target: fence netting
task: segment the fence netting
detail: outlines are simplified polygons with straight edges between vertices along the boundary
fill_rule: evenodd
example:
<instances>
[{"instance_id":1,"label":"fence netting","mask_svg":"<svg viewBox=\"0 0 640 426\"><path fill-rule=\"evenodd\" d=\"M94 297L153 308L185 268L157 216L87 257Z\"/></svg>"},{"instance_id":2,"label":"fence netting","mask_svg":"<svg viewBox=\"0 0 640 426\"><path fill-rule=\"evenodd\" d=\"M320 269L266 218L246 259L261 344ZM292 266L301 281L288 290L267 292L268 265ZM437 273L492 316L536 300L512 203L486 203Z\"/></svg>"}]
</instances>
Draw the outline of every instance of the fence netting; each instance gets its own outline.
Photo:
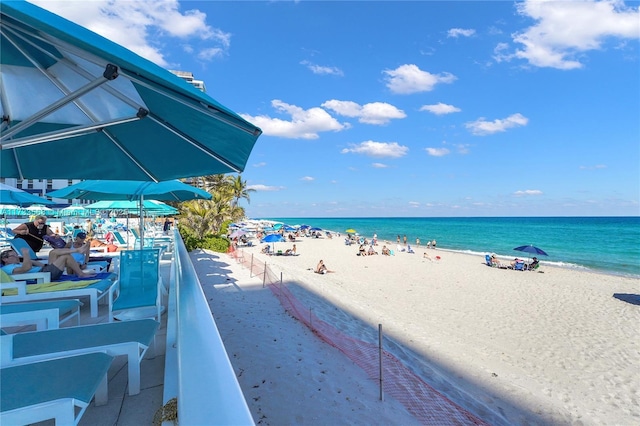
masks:
<instances>
[{"instance_id":1,"label":"fence netting","mask_svg":"<svg viewBox=\"0 0 640 426\"><path fill-rule=\"evenodd\" d=\"M382 378L384 394L389 395L403 404L406 408L421 424L438 426L461 425L486 425L488 424L437 391L392 354L382 349ZM346 334L319 318L281 283L280 275L273 272L266 263L254 262L253 257L245 257L242 250L229 251L229 255L244 267L251 270L251 275L262 278L264 286L269 288L288 312L311 330L319 338L340 351L365 371L372 380L380 381L380 366L379 362L380 352L378 345L356 339Z\"/></svg>"}]
</instances>

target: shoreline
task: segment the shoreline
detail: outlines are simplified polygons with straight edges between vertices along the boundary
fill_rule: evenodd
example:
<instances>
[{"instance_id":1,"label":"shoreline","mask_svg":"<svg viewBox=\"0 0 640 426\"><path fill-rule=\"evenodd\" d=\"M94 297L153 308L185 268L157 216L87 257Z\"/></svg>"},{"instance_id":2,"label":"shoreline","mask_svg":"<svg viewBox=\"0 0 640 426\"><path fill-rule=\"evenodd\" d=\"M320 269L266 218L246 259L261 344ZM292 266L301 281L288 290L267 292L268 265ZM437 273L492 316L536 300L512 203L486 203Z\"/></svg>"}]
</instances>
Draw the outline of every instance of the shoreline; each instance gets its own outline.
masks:
<instances>
[{"instance_id":1,"label":"shoreline","mask_svg":"<svg viewBox=\"0 0 640 426\"><path fill-rule=\"evenodd\" d=\"M434 387L448 389L446 396L473 412L493 413L486 420L494 424L569 423L581 420L588 424L603 424L605 417L610 423L625 424L640 416L632 395L639 392L640 375L630 367L640 364L640 348L633 325L640 323L639 307L611 297L613 293L638 294L637 281L629 278L543 265L540 273L489 268L482 257L448 250L417 248L417 254L398 253L390 257L380 255L361 258L355 255L358 246L344 246L343 238L315 239L302 237L296 242L300 257L260 255L261 245L243 250L261 261L266 261L275 273L282 272L287 285L304 289L325 300L325 306L300 290L296 294L314 306L314 311L338 323L333 325L360 335L364 332L351 320L357 317L370 327L382 322L388 336L400 345L396 355L424 375L436 377ZM335 274L320 275L310 272L320 257ZM338 317L335 307L351 315L351 319ZM290 248L292 243L276 243L276 250ZM426 250L432 260L421 258ZM616 347L614 354L601 355ZM433 259L437 252L441 257L440 262ZM619 404L627 406L624 410L616 409Z\"/></svg>"}]
</instances>

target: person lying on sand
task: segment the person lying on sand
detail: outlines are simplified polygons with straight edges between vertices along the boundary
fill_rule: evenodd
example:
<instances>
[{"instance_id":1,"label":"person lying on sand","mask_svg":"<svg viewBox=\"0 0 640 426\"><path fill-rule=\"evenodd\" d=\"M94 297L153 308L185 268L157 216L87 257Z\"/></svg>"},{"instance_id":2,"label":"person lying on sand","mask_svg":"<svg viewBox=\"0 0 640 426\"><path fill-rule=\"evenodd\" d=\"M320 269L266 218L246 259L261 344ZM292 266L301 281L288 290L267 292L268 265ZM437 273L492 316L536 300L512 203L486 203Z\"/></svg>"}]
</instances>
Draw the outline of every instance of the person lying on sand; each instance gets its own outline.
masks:
<instances>
[{"instance_id":1,"label":"person lying on sand","mask_svg":"<svg viewBox=\"0 0 640 426\"><path fill-rule=\"evenodd\" d=\"M324 263L323 260L320 260L314 272L320 274L324 274L334 272L334 271L328 269Z\"/></svg>"}]
</instances>

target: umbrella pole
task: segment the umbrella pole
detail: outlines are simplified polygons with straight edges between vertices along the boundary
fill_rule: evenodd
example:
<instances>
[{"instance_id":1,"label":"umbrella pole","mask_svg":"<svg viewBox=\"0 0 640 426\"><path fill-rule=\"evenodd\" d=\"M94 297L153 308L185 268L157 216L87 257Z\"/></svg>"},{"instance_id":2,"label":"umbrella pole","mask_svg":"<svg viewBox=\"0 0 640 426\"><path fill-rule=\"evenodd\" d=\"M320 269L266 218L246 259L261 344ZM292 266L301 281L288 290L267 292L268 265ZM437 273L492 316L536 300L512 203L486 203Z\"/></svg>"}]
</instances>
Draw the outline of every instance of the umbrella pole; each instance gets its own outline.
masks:
<instances>
[{"instance_id":1,"label":"umbrella pole","mask_svg":"<svg viewBox=\"0 0 640 426\"><path fill-rule=\"evenodd\" d=\"M141 195L139 201L139 223L140 245L140 249L142 250L144 246L144 224L143 207L144 195Z\"/></svg>"}]
</instances>

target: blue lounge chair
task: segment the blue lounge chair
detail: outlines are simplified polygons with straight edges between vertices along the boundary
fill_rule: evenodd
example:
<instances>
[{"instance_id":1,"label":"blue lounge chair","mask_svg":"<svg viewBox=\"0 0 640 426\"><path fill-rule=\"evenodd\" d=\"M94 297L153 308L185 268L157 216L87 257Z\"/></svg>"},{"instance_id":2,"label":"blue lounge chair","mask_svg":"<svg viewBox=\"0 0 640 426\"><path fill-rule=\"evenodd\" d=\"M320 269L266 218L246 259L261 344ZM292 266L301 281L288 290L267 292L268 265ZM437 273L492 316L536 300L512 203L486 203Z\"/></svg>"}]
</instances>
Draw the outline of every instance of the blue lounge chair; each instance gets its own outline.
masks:
<instances>
[{"instance_id":1,"label":"blue lounge chair","mask_svg":"<svg viewBox=\"0 0 640 426\"><path fill-rule=\"evenodd\" d=\"M11 391L0 392L0 425L30 424L55 418L55 425L77 425L94 395L96 405L105 405L108 399L107 373L114 358L103 353L86 354L0 369L0 382L3 388Z\"/></svg>"},{"instance_id":2,"label":"blue lounge chair","mask_svg":"<svg viewBox=\"0 0 640 426\"><path fill-rule=\"evenodd\" d=\"M514 265L514 270L524 271L526 269L524 268L525 264L524 261L516 261L516 263Z\"/></svg>"},{"instance_id":3,"label":"blue lounge chair","mask_svg":"<svg viewBox=\"0 0 640 426\"><path fill-rule=\"evenodd\" d=\"M128 250L120 252L119 289L118 298L114 301L110 316L120 320L125 320L133 318L156 318L159 322L163 311L162 296L164 288L159 271L160 249L144 249L142 250Z\"/></svg>"},{"instance_id":4,"label":"blue lounge chair","mask_svg":"<svg viewBox=\"0 0 640 426\"><path fill-rule=\"evenodd\" d=\"M20 238L13 238L15 239L9 240L9 242L14 251L20 255L21 255L23 247L29 249L29 255L32 261L33 260L39 261L43 263L47 263L48 259L46 258L39 258L33 250L26 241ZM108 262L104 261L100 261L92 262L90 261L87 266L96 272L100 272L105 271L108 267ZM74 256L74 258L77 262L79 259ZM82 263L81 261L77 263Z\"/></svg>"},{"instance_id":5,"label":"blue lounge chair","mask_svg":"<svg viewBox=\"0 0 640 426\"><path fill-rule=\"evenodd\" d=\"M0 305L0 326L5 327L12 327L36 324L36 330L57 329L62 324L70 320L75 317L79 326L80 322L79 309L82 304L79 300L72 299L68 300L47 301L26 303L15 303Z\"/></svg>"},{"instance_id":6,"label":"blue lounge chair","mask_svg":"<svg viewBox=\"0 0 640 426\"><path fill-rule=\"evenodd\" d=\"M486 256L485 254L485 262L487 266L491 267L493 266L491 258L491 256L487 254Z\"/></svg>"},{"instance_id":7,"label":"blue lounge chair","mask_svg":"<svg viewBox=\"0 0 640 426\"><path fill-rule=\"evenodd\" d=\"M21 333L0 336L1 348L0 362L2 367L20 365L56 358L95 352L103 352L111 356L127 355L128 359L129 395L137 395L140 391L140 364L148 348L153 341L159 325L155 320L143 320L108 323Z\"/></svg>"}]
</instances>

